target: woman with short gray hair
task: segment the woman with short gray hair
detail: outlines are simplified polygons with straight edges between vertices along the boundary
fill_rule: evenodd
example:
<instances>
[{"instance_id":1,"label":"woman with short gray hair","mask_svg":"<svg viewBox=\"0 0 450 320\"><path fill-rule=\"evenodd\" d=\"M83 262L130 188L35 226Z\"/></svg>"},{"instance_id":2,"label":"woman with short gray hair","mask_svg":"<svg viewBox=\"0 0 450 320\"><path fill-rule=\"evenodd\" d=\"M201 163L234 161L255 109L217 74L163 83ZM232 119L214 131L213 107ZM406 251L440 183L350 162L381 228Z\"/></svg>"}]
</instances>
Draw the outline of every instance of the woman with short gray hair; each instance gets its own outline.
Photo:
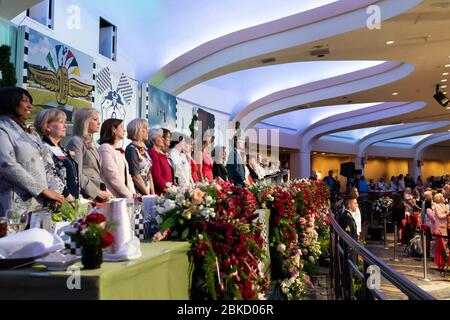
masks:
<instances>
[{"instance_id":1,"label":"woman with short gray hair","mask_svg":"<svg viewBox=\"0 0 450 320\"><path fill-rule=\"evenodd\" d=\"M79 170L81 194L85 197L94 200L105 201L113 196L111 193L106 191L106 187L100 176L100 158L97 148L93 139L93 135L99 132L100 128L99 114L94 108L84 108L78 110L74 116L74 127L73 136L68 143L67 148L73 152L73 159L77 162Z\"/></svg>"},{"instance_id":2,"label":"woman with short gray hair","mask_svg":"<svg viewBox=\"0 0 450 320\"><path fill-rule=\"evenodd\" d=\"M126 147L125 156L129 166L129 170L133 180L136 191L143 195L155 194L155 192L151 172L152 162L145 144L144 142L148 140L149 135L148 128L148 122L144 119L133 119L127 126L127 138L133 141Z\"/></svg>"}]
</instances>

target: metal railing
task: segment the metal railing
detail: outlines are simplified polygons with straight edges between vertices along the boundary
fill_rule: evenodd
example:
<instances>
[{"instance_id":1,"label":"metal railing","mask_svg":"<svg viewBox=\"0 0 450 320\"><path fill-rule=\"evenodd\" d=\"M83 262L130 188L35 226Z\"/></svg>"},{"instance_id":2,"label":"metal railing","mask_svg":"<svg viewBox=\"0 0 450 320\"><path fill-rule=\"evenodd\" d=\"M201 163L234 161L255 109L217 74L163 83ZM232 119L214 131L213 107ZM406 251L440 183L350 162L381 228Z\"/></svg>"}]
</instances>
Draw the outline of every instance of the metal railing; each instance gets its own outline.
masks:
<instances>
[{"instance_id":1,"label":"metal railing","mask_svg":"<svg viewBox=\"0 0 450 320\"><path fill-rule=\"evenodd\" d=\"M336 300L385 300L385 296L380 292L379 288L369 285L372 276L367 272L375 267L380 270L380 275L406 295L411 300L435 300L435 298L417 286L409 280L393 269L361 245L341 228L334 218L330 211L330 241L331 259L330 272ZM357 295L353 289L353 282L354 276L361 281L361 289ZM357 267L358 256L363 260L363 269L362 271Z\"/></svg>"}]
</instances>

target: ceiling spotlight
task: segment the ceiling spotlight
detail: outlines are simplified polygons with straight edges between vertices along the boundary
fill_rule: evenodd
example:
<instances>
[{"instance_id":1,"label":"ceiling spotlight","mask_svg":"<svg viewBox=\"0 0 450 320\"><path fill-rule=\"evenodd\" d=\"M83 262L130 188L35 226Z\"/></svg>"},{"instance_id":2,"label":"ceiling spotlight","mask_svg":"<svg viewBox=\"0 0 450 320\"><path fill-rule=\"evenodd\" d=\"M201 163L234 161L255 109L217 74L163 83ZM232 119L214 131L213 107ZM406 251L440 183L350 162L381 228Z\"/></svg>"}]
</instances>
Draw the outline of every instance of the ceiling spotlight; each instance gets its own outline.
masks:
<instances>
[{"instance_id":1,"label":"ceiling spotlight","mask_svg":"<svg viewBox=\"0 0 450 320\"><path fill-rule=\"evenodd\" d=\"M400 93L397 92L392 93L393 96L396 96Z\"/></svg>"},{"instance_id":2,"label":"ceiling spotlight","mask_svg":"<svg viewBox=\"0 0 450 320\"><path fill-rule=\"evenodd\" d=\"M449 80L445 79L442 79L441 82L447 82Z\"/></svg>"},{"instance_id":3,"label":"ceiling spotlight","mask_svg":"<svg viewBox=\"0 0 450 320\"><path fill-rule=\"evenodd\" d=\"M390 40L391 41L386 41L386 43L387 45L391 45L395 43L394 41Z\"/></svg>"},{"instance_id":4,"label":"ceiling spotlight","mask_svg":"<svg viewBox=\"0 0 450 320\"><path fill-rule=\"evenodd\" d=\"M447 88L447 85L443 85L439 87L442 89Z\"/></svg>"},{"instance_id":5,"label":"ceiling spotlight","mask_svg":"<svg viewBox=\"0 0 450 320\"><path fill-rule=\"evenodd\" d=\"M450 67L450 64L446 64L445 67L448 68Z\"/></svg>"},{"instance_id":6,"label":"ceiling spotlight","mask_svg":"<svg viewBox=\"0 0 450 320\"><path fill-rule=\"evenodd\" d=\"M450 101L445 94L440 91L440 87L438 84L436 87L436 92L434 96L433 95L434 99L442 106L446 108Z\"/></svg>"},{"instance_id":7,"label":"ceiling spotlight","mask_svg":"<svg viewBox=\"0 0 450 320\"><path fill-rule=\"evenodd\" d=\"M446 72L442 74L442 76L446 76L450 74L447 72Z\"/></svg>"}]
</instances>

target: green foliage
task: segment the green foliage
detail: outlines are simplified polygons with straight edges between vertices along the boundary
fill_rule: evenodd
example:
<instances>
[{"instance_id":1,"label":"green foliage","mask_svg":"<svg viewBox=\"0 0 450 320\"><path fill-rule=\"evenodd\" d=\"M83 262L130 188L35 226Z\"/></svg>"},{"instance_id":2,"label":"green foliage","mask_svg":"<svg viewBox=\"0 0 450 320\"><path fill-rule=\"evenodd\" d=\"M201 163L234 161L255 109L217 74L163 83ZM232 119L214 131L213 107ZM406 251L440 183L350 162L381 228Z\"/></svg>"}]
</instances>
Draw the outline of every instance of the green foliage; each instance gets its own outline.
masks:
<instances>
[{"instance_id":1,"label":"green foliage","mask_svg":"<svg viewBox=\"0 0 450 320\"><path fill-rule=\"evenodd\" d=\"M323 232L323 233L319 235L318 240L320 247L321 254L319 258L319 265L321 266L328 267L330 264L330 258L331 260L330 253L330 232L328 228L327 232Z\"/></svg>"},{"instance_id":2,"label":"green foliage","mask_svg":"<svg viewBox=\"0 0 450 320\"><path fill-rule=\"evenodd\" d=\"M215 282L216 272L215 274L216 266L215 268L216 260L216 256L212 247L210 247L206 252L203 265L202 265L205 278L205 284L207 291L210 295L213 300L217 300L218 297L217 294ZM209 243L209 239L205 232L203 234L204 240Z\"/></svg>"},{"instance_id":3,"label":"green foliage","mask_svg":"<svg viewBox=\"0 0 450 320\"><path fill-rule=\"evenodd\" d=\"M82 215L83 215L87 214L88 210L88 205L85 205L81 204L80 200L76 199L72 204L68 202L64 202L61 206L58 212L53 214L52 217L52 221L55 222L61 222L63 221L74 222Z\"/></svg>"},{"instance_id":4,"label":"green foliage","mask_svg":"<svg viewBox=\"0 0 450 320\"><path fill-rule=\"evenodd\" d=\"M198 120L198 116L196 115L194 115L191 121L191 124L189 125L189 129L191 133L191 138L194 139L195 139L197 129L196 131L196 123Z\"/></svg>"},{"instance_id":5,"label":"green foliage","mask_svg":"<svg viewBox=\"0 0 450 320\"><path fill-rule=\"evenodd\" d=\"M0 70L2 74L2 79L0 79L0 87L15 86L17 82L16 74L14 65L10 62L11 50L10 46L6 45L2 45L1 47L0 45Z\"/></svg>"}]
</instances>

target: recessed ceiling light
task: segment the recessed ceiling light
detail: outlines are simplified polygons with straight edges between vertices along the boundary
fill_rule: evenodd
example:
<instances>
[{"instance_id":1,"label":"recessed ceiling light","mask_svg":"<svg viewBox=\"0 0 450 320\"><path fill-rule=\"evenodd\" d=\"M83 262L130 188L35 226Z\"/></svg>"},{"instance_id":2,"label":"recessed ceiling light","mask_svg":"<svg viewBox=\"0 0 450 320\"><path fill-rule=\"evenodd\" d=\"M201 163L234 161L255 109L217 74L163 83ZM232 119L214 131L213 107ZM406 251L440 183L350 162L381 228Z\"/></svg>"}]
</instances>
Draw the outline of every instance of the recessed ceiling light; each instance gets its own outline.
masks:
<instances>
[{"instance_id":1,"label":"recessed ceiling light","mask_svg":"<svg viewBox=\"0 0 450 320\"><path fill-rule=\"evenodd\" d=\"M325 155L325 153L321 153L321 155Z\"/></svg>"},{"instance_id":2,"label":"recessed ceiling light","mask_svg":"<svg viewBox=\"0 0 450 320\"><path fill-rule=\"evenodd\" d=\"M393 96L396 96L400 93L397 92L392 93Z\"/></svg>"},{"instance_id":3,"label":"recessed ceiling light","mask_svg":"<svg viewBox=\"0 0 450 320\"><path fill-rule=\"evenodd\" d=\"M450 110L450 107L446 107L447 110Z\"/></svg>"},{"instance_id":4,"label":"recessed ceiling light","mask_svg":"<svg viewBox=\"0 0 450 320\"><path fill-rule=\"evenodd\" d=\"M391 40L390 41L386 41L386 44L389 45L396 43L395 42Z\"/></svg>"},{"instance_id":5,"label":"recessed ceiling light","mask_svg":"<svg viewBox=\"0 0 450 320\"><path fill-rule=\"evenodd\" d=\"M447 88L447 85L443 85L441 86L439 87L441 88Z\"/></svg>"},{"instance_id":6,"label":"recessed ceiling light","mask_svg":"<svg viewBox=\"0 0 450 320\"><path fill-rule=\"evenodd\" d=\"M447 82L449 80L445 79L442 79L441 82Z\"/></svg>"},{"instance_id":7,"label":"recessed ceiling light","mask_svg":"<svg viewBox=\"0 0 450 320\"><path fill-rule=\"evenodd\" d=\"M450 73L446 72L441 75L445 76L450 75L448 74Z\"/></svg>"},{"instance_id":8,"label":"recessed ceiling light","mask_svg":"<svg viewBox=\"0 0 450 320\"><path fill-rule=\"evenodd\" d=\"M450 67L450 64L446 64L445 67L448 68Z\"/></svg>"},{"instance_id":9,"label":"recessed ceiling light","mask_svg":"<svg viewBox=\"0 0 450 320\"><path fill-rule=\"evenodd\" d=\"M446 91L442 93L446 95L448 93Z\"/></svg>"}]
</instances>

